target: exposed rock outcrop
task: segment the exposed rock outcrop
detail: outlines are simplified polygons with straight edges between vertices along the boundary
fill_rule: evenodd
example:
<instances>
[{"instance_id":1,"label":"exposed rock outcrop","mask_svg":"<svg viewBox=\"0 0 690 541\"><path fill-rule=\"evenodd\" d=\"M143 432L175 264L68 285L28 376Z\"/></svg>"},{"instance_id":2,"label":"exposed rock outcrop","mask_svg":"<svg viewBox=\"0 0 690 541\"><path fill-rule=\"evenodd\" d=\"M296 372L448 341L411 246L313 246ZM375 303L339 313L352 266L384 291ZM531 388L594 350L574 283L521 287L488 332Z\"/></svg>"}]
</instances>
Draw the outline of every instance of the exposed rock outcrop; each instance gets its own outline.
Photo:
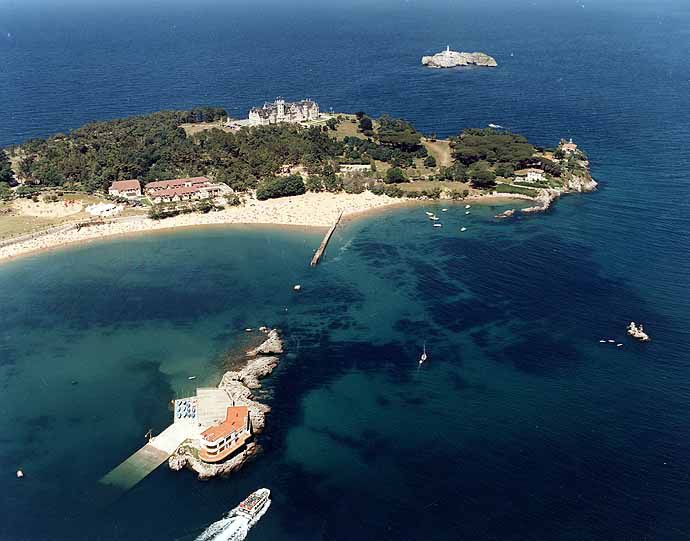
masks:
<instances>
[{"instance_id":1,"label":"exposed rock outcrop","mask_svg":"<svg viewBox=\"0 0 690 541\"><path fill-rule=\"evenodd\" d=\"M244 405L248 407L253 435L262 432L265 426L265 417L272 409L268 406L255 400L252 391L261 387L259 380L271 374L279 361L279 357L263 355L267 353L281 353L284 349L278 331L265 329L268 335L267 340L253 350L246 353L251 357L242 369L225 372L218 387L226 390L236 405ZM216 476L225 476L237 470L260 451L261 447L255 442L250 442L242 451L231 458L222 462L214 464L207 463L201 460L198 455L198 442L188 440L169 458L168 463L171 470L179 470L186 467L197 473L200 479L206 479Z\"/></svg>"},{"instance_id":2,"label":"exposed rock outcrop","mask_svg":"<svg viewBox=\"0 0 690 541\"><path fill-rule=\"evenodd\" d=\"M494 58L481 52L464 52L452 51L448 48L432 56L423 56L421 60L423 65L433 68L447 68L472 65L488 67L496 67L497 63Z\"/></svg>"},{"instance_id":3,"label":"exposed rock outcrop","mask_svg":"<svg viewBox=\"0 0 690 541\"><path fill-rule=\"evenodd\" d=\"M261 451L261 447L254 442L248 443L244 450L230 459L219 463L213 464L207 463L201 460L198 456L198 449L191 443L183 443L168 460L169 469L176 471L187 468L197 473L199 479L204 480L219 476L227 476L241 468L243 465Z\"/></svg>"},{"instance_id":4,"label":"exposed rock outcrop","mask_svg":"<svg viewBox=\"0 0 690 541\"><path fill-rule=\"evenodd\" d=\"M525 213L546 211L556 199L562 195L568 193L593 191L597 188L598 184L591 176L588 171L589 163L586 161L580 161L579 164L584 172L578 173L567 172L560 178L563 182L563 186L559 188L554 187L550 188L543 188L539 189L539 195L535 198L531 198L540 203L536 206L530 207L520 210Z\"/></svg>"},{"instance_id":5,"label":"exposed rock outcrop","mask_svg":"<svg viewBox=\"0 0 690 541\"><path fill-rule=\"evenodd\" d=\"M269 338L256 348L247 352L247 356L256 356L262 354L266 355L273 354L281 354L283 351L282 342L277 331L275 329L270 331L266 330ZM264 328L259 329L263 330Z\"/></svg>"},{"instance_id":6,"label":"exposed rock outcrop","mask_svg":"<svg viewBox=\"0 0 690 541\"><path fill-rule=\"evenodd\" d=\"M515 213L515 209L509 209L495 216L495 218L503 219L504 218L512 217Z\"/></svg>"}]
</instances>

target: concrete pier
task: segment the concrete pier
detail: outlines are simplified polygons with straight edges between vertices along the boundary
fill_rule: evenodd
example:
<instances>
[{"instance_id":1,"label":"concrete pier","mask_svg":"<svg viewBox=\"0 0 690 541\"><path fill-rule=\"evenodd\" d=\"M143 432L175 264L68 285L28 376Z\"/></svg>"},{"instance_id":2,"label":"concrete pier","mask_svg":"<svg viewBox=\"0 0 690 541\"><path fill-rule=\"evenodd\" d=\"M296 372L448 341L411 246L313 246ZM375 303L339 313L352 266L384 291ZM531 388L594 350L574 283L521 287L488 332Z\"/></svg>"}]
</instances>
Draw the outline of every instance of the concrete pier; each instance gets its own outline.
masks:
<instances>
[{"instance_id":1,"label":"concrete pier","mask_svg":"<svg viewBox=\"0 0 690 541\"><path fill-rule=\"evenodd\" d=\"M183 442L191 437L198 437L199 430L192 422L176 422L170 426L159 435L151 439L148 443L99 480L101 484L117 488L123 491L129 490L151 473L171 456Z\"/></svg>"},{"instance_id":2,"label":"concrete pier","mask_svg":"<svg viewBox=\"0 0 690 541\"><path fill-rule=\"evenodd\" d=\"M315 253L311 261L310 266L315 267L319 262L322 256L325 251L330 240L332 235L337 227L342 217L343 212L341 212L333 225L326 234L319 247Z\"/></svg>"}]
</instances>

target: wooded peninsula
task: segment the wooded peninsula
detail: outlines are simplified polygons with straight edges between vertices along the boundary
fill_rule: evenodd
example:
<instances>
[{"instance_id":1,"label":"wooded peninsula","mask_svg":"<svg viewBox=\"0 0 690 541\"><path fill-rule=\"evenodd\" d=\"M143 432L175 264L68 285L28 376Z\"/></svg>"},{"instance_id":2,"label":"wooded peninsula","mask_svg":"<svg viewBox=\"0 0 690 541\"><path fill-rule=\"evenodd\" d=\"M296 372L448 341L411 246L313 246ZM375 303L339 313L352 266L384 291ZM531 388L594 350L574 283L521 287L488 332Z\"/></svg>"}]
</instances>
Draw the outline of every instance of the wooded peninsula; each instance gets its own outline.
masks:
<instances>
[{"instance_id":1,"label":"wooded peninsula","mask_svg":"<svg viewBox=\"0 0 690 541\"><path fill-rule=\"evenodd\" d=\"M239 193L256 190L258 199L320 191L358 193L366 190L395 197L438 198L445 192L450 198L461 198L477 192L495 191L536 197L538 188L563 187L569 175L587 175L586 157L582 151L560 147L549 149L534 147L522 136L496 129L468 129L446 141L423 136L404 120L384 116L375 120L360 112L355 115L332 115L320 122L247 127L233 132L222 127L227 114L222 108L203 108L190 111L165 111L117 120L88 124L67 134L57 134L46 139L34 139L7 149L8 156L0 155L0 198L12 197L10 186L21 184L17 195L33 193L32 187L59 187L91 193L106 193L113 181L138 178L142 183L181 177L207 176ZM542 177L529 183L524 173L528 168L543 171ZM369 165L345 176L339 173L350 165Z\"/></svg>"}]
</instances>

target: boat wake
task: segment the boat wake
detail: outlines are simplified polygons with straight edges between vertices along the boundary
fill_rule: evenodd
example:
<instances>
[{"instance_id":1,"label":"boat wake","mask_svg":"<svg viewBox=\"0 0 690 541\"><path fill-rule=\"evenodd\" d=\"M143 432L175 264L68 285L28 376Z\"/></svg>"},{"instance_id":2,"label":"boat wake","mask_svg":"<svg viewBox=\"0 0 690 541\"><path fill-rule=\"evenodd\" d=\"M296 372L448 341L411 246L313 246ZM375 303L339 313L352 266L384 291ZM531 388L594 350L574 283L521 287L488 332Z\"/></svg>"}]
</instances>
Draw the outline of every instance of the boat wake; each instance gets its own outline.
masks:
<instances>
[{"instance_id":1,"label":"boat wake","mask_svg":"<svg viewBox=\"0 0 690 541\"><path fill-rule=\"evenodd\" d=\"M196 538L196 541L241 541L245 539L249 531L267 511L271 503L269 490L264 488L253 493L247 498L237 507L233 509L222 519L213 523Z\"/></svg>"},{"instance_id":2,"label":"boat wake","mask_svg":"<svg viewBox=\"0 0 690 541\"><path fill-rule=\"evenodd\" d=\"M248 520L242 517L226 517L211 524L201 535L196 538L196 541L225 541L246 539L249 529Z\"/></svg>"}]
</instances>

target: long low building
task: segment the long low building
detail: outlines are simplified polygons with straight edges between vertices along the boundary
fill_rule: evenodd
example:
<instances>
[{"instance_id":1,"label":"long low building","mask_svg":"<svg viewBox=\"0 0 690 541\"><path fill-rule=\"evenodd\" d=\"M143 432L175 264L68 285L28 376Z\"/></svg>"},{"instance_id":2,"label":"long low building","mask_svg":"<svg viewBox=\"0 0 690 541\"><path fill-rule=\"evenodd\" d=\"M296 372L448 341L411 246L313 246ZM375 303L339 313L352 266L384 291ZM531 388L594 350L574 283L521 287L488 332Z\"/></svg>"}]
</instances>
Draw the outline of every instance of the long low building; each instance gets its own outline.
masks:
<instances>
[{"instance_id":1,"label":"long low building","mask_svg":"<svg viewBox=\"0 0 690 541\"><path fill-rule=\"evenodd\" d=\"M216 197L232 191L227 185L220 183L213 183L206 177L193 177L151 182L145 186L145 193L152 201L157 203L210 198Z\"/></svg>"}]
</instances>

